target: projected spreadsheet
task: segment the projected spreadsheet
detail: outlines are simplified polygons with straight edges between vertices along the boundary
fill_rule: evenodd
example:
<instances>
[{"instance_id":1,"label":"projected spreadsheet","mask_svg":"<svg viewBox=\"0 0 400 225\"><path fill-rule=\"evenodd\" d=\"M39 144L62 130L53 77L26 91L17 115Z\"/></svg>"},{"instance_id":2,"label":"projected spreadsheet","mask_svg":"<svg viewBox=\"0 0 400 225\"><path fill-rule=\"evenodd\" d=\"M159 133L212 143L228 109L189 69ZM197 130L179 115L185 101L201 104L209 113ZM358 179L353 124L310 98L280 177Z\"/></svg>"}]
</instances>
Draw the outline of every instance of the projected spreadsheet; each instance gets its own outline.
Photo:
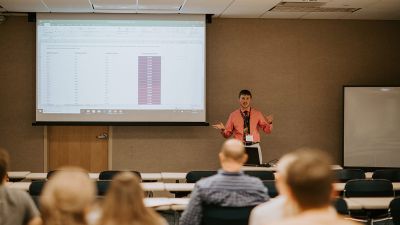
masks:
<instances>
[{"instance_id":1,"label":"projected spreadsheet","mask_svg":"<svg viewBox=\"0 0 400 225\"><path fill-rule=\"evenodd\" d=\"M205 122L205 21L202 15L175 16L171 15L155 16L143 15L69 15L39 14L37 19L36 108L36 121L98 122Z\"/></svg>"},{"instance_id":2,"label":"projected spreadsheet","mask_svg":"<svg viewBox=\"0 0 400 225\"><path fill-rule=\"evenodd\" d=\"M138 69L138 103L141 105L146 105L161 104L161 56L138 56L138 64L139 62Z\"/></svg>"},{"instance_id":3,"label":"projected spreadsheet","mask_svg":"<svg viewBox=\"0 0 400 225\"><path fill-rule=\"evenodd\" d=\"M73 21L67 21L66 24L52 24L39 26L40 42L38 51L40 59L38 70L41 75L38 80L38 107L43 113L50 112L55 113L59 112L80 113L88 108L135 109L154 109L155 104L160 109L204 109L204 92L196 89L203 87L204 79L204 67L196 61L204 59L196 57L202 56L203 49L203 43L199 38L201 31L198 27L187 27L183 26L169 27L165 26L143 27L97 25L73 24ZM199 52L191 56L187 54L188 51ZM153 35L155 29L158 33L157 37ZM175 85L179 82L187 85ZM165 63L161 63L162 58Z\"/></svg>"}]
</instances>

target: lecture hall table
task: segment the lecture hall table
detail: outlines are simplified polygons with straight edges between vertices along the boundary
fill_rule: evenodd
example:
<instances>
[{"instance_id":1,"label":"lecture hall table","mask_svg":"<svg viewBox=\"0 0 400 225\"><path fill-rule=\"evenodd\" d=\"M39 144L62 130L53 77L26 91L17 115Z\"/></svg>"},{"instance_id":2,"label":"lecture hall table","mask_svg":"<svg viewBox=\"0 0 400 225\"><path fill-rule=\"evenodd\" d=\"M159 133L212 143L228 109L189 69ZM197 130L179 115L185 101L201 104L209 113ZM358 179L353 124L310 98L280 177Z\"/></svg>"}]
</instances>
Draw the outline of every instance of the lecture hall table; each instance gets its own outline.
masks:
<instances>
[{"instance_id":1,"label":"lecture hall table","mask_svg":"<svg viewBox=\"0 0 400 225\"><path fill-rule=\"evenodd\" d=\"M152 182L148 183L140 183L142 184L142 188L146 191L165 191L165 184L161 182ZM30 186L31 182L11 182L7 183L7 185L8 187L22 190L28 191Z\"/></svg>"},{"instance_id":2,"label":"lecture hall table","mask_svg":"<svg viewBox=\"0 0 400 225\"><path fill-rule=\"evenodd\" d=\"M161 180L162 176L161 177L161 173L140 173L142 178L142 180L146 181ZM39 180L46 179L47 175L47 173L28 173L30 174L26 175L25 179L30 180ZM89 173L89 177L92 179L97 180L99 177L99 173Z\"/></svg>"}]
</instances>

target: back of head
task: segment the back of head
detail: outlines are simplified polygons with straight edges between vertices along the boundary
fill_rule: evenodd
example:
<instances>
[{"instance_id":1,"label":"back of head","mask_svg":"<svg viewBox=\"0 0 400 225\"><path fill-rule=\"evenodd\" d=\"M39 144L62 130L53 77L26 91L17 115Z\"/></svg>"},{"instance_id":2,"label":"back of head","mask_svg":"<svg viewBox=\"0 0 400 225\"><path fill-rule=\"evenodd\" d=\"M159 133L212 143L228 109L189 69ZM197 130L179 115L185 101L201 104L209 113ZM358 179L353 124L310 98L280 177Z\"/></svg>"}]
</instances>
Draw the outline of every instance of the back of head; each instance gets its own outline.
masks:
<instances>
[{"instance_id":1,"label":"back of head","mask_svg":"<svg viewBox=\"0 0 400 225\"><path fill-rule=\"evenodd\" d=\"M82 169L70 167L71 168L62 168L55 173L46 184L40 198L40 203L44 225L49 225L68 224L72 225L79 224L86 224L85 216L85 212L95 199L95 187L94 183Z\"/></svg>"},{"instance_id":2,"label":"back of head","mask_svg":"<svg viewBox=\"0 0 400 225\"><path fill-rule=\"evenodd\" d=\"M114 177L112 181L103 203L103 212L99 223L104 225L115 224L121 225L130 224L146 224L150 225L155 224L160 224L160 218L153 210L146 208L143 201L144 197L144 192L141 186L139 177L131 172L121 172Z\"/></svg>"},{"instance_id":3,"label":"back of head","mask_svg":"<svg viewBox=\"0 0 400 225\"><path fill-rule=\"evenodd\" d=\"M9 155L5 150L0 148L0 185L3 182L7 175L8 168L9 164Z\"/></svg>"},{"instance_id":4,"label":"back of head","mask_svg":"<svg viewBox=\"0 0 400 225\"><path fill-rule=\"evenodd\" d=\"M242 162L244 157L246 157L245 149L243 144L241 141L234 139L233 139L226 140L221 149L221 154L223 155L225 159L238 162L239 163L241 163Z\"/></svg>"},{"instance_id":5,"label":"back of head","mask_svg":"<svg viewBox=\"0 0 400 225\"><path fill-rule=\"evenodd\" d=\"M300 149L292 153L293 157L290 164L287 166L286 179L288 185L291 192L301 209L305 210L310 209L326 207L330 204L332 191L332 183L334 179L333 173L331 167L331 159L326 153L319 150L303 148L305 149Z\"/></svg>"}]
</instances>

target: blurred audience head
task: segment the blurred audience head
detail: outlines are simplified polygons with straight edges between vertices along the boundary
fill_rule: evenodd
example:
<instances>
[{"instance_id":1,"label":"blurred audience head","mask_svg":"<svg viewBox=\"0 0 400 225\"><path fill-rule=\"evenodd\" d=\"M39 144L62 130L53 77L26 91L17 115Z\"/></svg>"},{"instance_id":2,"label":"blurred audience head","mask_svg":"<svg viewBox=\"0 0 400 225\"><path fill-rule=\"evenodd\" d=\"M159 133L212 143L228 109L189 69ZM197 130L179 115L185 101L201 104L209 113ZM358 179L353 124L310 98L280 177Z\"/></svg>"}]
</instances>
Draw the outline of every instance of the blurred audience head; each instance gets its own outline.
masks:
<instances>
[{"instance_id":1,"label":"blurred audience head","mask_svg":"<svg viewBox=\"0 0 400 225\"><path fill-rule=\"evenodd\" d=\"M152 210L144 205L144 192L141 186L139 177L131 172L121 172L114 177L108 190L103 203L102 214L100 220L100 225L115 225L142 224L150 225L163 224L161 217Z\"/></svg>"},{"instance_id":2,"label":"blurred audience head","mask_svg":"<svg viewBox=\"0 0 400 225\"><path fill-rule=\"evenodd\" d=\"M40 198L40 205L42 213L43 223L45 225L58 225L63 224L76 225L87 224L86 215L95 199L96 188L94 182L90 179L85 171L79 168L71 167L66 167L56 171L46 183Z\"/></svg>"},{"instance_id":3,"label":"blurred audience head","mask_svg":"<svg viewBox=\"0 0 400 225\"><path fill-rule=\"evenodd\" d=\"M284 170L283 175L286 179L286 183L289 191L289 197L298 204L301 210L326 207L330 205L333 194L333 186L334 176L331 167L332 162L328 154L320 150L305 148L301 148L287 156L292 158L289 161Z\"/></svg>"},{"instance_id":4,"label":"blurred audience head","mask_svg":"<svg viewBox=\"0 0 400 225\"><path fill-rule=\"evenodd\" d=\"M4 149L0 148L0 184L1 184L6 181L8 177L7 174L8 169L9 165L9 155Z\"/></svg>"},{"instance_id":5,"label":"blurred audience head","mask_svg":"<svg viewBox=\"0 0 400 225\"><path fill-rule=\"evenodd\" d=\"M245 154L245 149L243 144L241 141L234 139L227 139L229 140L225 141L223 145L219 154L219 158L222 166L223 168L227 166L230 167L239 167L239 168L246 162L248 157L246 153Z\"/></svg>"}]
</instances>

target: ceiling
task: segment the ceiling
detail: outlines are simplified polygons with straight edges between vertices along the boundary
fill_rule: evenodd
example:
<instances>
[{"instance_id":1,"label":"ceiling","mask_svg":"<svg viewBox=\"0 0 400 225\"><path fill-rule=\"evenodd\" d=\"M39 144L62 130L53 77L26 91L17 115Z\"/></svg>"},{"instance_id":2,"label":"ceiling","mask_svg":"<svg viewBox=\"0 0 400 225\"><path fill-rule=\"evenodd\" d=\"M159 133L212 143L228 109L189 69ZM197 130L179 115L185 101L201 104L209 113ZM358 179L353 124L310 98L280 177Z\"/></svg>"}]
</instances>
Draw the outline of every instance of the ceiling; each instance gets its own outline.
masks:
<instances>
[{"instance_id":1,"label":"ceiling","mask_svg":"<svg viewBox=\"0 0 400 225\"><path fill-rule=\"evenodd\" d=\"M47 12L102 13L171 13L194 14L214 14L214 17L225 18L272 18L295 19L345 19L368 20L400 20L400 0L0 0L0 13L4 14L16 12ZM283 8L275 7L278 3L282 6L287 6L292 4L296 7Z\"/></svg>"}]
</instances>

